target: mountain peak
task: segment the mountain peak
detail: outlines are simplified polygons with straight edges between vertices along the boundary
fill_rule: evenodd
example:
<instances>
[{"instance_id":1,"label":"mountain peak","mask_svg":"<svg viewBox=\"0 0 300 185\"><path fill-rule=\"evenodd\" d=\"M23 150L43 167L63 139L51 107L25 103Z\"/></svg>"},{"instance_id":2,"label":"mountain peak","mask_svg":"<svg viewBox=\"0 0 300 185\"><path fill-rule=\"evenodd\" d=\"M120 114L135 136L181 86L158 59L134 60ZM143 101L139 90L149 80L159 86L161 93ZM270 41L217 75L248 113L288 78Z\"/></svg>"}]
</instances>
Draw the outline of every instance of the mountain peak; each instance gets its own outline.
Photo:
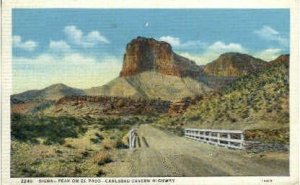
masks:
<instances>
[{"instance_id":1,"label":"mountain peak","mask_svg":"<svg viewBox=\"0 0 300 185\"><path fill-rule=\"evenodd\" d=\"M70 87L62 83L57 83L59 84L54 84L47 87L43 89L39 90L34 90L28 91L21 93L13 95L12 94L12 99L19 100L19 101L34 100L39 100L43 99L50 100L56 100L60 98L65 96L76 95L80 96L81 95L85 95L85 92L82 90Z\"/></svg>"},{"instance_id":2,"label":"mountain peak","mask_svg":"<svg viewBox=\"0 0 300 185\"><path fill-rule=\"evenodd\" d=\"M260 59L256 58L253 57L249 55L236 52L227 52L229 53L224 53L220 55L217 59L208 64L204 67L204 72L209 75L214 76L222 76L233 77L237 77L249 74L252 72L262 68L266 63L266 62Z\"/></svg>"},{"instance_id":3,"label":"mountain peak","mask_svg":"<svg viewBox=\"0 0 300 185\"><path fill-rule=\"evenodd\" d=\"M289 61L289 59L290 55L288 54L285 54L281 55L275 59L267 63L268 67L269 66L281 63L288 63Z\"/></svg>"},{"instance_id":4,"label":"mountain peak","mask_svg":"<svg viewBox=\"0 0 300 185\"><path fill-rule=\"evenodd\" d=\"M274 60L275 61L288 62L289 60L290 55L288 54L285 54L281 55Z\"/></svg>"},{"instance_id":5,"label":"mountain peak","mask_svg":"<svg viewBox=\"0 0 300 185\"><path fill-rule=\"evenodd\" d=\"M222 54L218 57L221 58L227 58L234 59L236 61L241 61L243 59L248 59L246 60L252 59L256 59L252 56L247 54L236 52L227 52Z\"/></svg>"},{"instance_id":6,"label":"mountain peak","mask_svg":"<svg viewBox=\"0 0 300 185\"><path fill-rule=\"evenodd\" d=\"M127 44L126 51L124 55L123 67L120 73L120 77L130 76L138 74L147 71L154 71L166 75L178 76L181 77L186 76L195 77L199 75L200 71L200 67L195 64L195 62L181 56L180 56L173 52L172 47L169 43L162 41L158 41L152 38L147 38L139 36Z\"/></svg>"},{"instance_id":7,"label":"mountain peak","mask_svg":"<svg viewBox=\"0 0 300 185\"><path fill-rule=\"evenodd\" d=\"M149 38L141 36L136 36L138 37L134 39L133 38L131 42L139 41L150 42L162 43L170 45L170 44L164 41L160 41L155 39L151 37Z\"/></svg>"},{"instance_id":8,"label":"mountain peak","mask_svg":"<svg viewBox=\"0 0 300 185\"><path fill-rule=\"evenodd\" d=\"M59 89L70 88L68 86L62 83L56 83L58 84L54 84L47 87L44 89Z\"/></svg>"}]
</instances>

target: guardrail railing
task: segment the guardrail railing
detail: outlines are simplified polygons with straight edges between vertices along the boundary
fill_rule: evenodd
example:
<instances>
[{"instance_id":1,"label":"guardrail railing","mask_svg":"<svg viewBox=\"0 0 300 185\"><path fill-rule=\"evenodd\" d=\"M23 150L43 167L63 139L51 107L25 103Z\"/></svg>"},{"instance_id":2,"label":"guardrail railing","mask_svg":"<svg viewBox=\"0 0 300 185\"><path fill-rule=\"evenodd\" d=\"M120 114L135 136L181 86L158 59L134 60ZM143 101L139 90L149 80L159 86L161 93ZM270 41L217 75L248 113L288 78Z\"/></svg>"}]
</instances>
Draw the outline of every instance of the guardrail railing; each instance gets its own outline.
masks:
<instances>
[{"instance_id":1,"label":"guardrail railing","mask_svg":"<svg viewBox=\"0 0 300 185\"><path fill-rule=\"evenodd\" d=\"M135 129L131 129L128 133L129 148L131 149L136 147L136 138L137 134Z\"/></svg>"},{"instance_id":2,"label":"guardrail railing","mask_svg":"<svg viewBox=\"0 0 300 185\"><path fill-rule=\"evenodd\" d=\"M229 148L240 149L244 149L244 136L243 131L239 130L223 130L203 129L198 129L186 128L185 131L185 137L201 142Z\"/></svg>"}]
</instances>

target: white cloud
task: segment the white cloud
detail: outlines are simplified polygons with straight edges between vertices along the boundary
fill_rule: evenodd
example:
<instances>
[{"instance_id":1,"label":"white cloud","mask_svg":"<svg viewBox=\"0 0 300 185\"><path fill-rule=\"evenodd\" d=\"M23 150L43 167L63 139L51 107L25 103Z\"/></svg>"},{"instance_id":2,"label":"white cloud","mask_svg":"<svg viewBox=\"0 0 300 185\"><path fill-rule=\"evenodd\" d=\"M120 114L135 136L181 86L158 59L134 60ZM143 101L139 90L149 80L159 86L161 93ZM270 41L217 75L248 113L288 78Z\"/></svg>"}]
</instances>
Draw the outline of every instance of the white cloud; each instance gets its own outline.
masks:
<instances>
[{"instance_id":1,"label":"white cloud","mask_svg":"<svg viewBox=\"0 0 300 185\"><path fill-rule=\"evenodd\" d=\"M27 51L31 51L36 50L34 49L38 46L37 42L30 40L26 41L22 41L22 37L18 35L14 35L16 36L13 36L13 47L22 49Z\"/></svg>"},{"instance_id":2,"label":"white cloud","mask_svg":"<svg viewBox=\"0 0 300 185\"><path fill-rule=\"evenodd\" d=\"M72 49L71 48L66 42L62 40L58 41L53 41L51 40L49 44L49 48L51 51L58 52L68 52Z\"/></svg>"},{"instance_id":3,"label":"white cloud","mask_svg":"<svg viewBox=\"0 0 300 185\"><path fill-rule=\"evenodd\" d=\"M79 45L81 43L82 37L83 34L81 30L77 29L76 26L66 26L64 29L64 33L65 33L68 39L74 43Z\"/></svg>"},{"instance_id":4,"label":"white cloud","mask_svg":"<svg viewBox=\"0 0 300 185\"><path fill-rule=\"evenodd\" d=\"M168 42L173 47L177 49L187 49L194 48L192 49L198 48L202 48L206 46L207 45L203 42L199 40L192 41L182 42L180 38L171 36L163 36L158 39L158 40Z\"/></svg>"},{"instance_id":5,"label":"white cloud","mask_svg":"<svg viewBox=\"0 0 300 185\"><path fill-rule=\"evenodd\" d=\"M49 54L43 54L33 58L21 57L13 57L13 89L14 93L21 92L31 89L40 89L56 83L63 83L72 87L81 88L83 89L102 85L117 77L122 66L121 59L117 58L114 56L109 56L101 58L101 59L77 53L68 53L70 54L60 56Z\"/></svg>"},{"instance_id":6,"label":"white cloud","mask_svg":"<svg viewBox=\"0 0 300 185\"><path fill-rule=\"evenodd\" d=\"M85 48L89 48L93 47L98 44L102 43L106 44L110 43L108 39L102 35L99 31L92 31L86 34L86 35L79 29L75 26L73 25L69 25L71 26L67 26L64 28L64 32L67 38L70 42L74 44Z\"/></svg>"},{"instance_id":7,"label":"white cloud","mask_svg":"<svg viewBox=\"0 0 300 185\"><path fill-rule=\"evenodd\" d=\"M266 25L261 28L262 29L256 30L255 29L254 34L258 35L260 38L271 41L275 41L279 43L280 45L284 46L288 46L288 42L289 43L287 38L283 37L278 31L269 26Z\"/></svg>"},{"instance_id":8,"label":"white cloud","mask_svg":"<svg viewBox=\"0 0 300 185\"><path fill-rule=\"evenodd\" d=\"M208 59L204 59L204 57L202 55L198 54L194 54L186 52L179 52L178 54L191 60L195 62L199 65L206 65L204 64L208 63Z\"/></svg>"},{"instance_id":9,"label":"white cloud","mask_svg":"<svg viewBox=\"0 0 300 185\"><path fill-rule=\"evenodd\" d=\"M170 44L172 45L170 46L177 47L181 45L181 43L180 38L169 36L163 36L159 38L159 40L164 41Z\"/></svg>"},{"instance_id":10,"label":"white cloud","mask_svg":"<svg viewBox=\"0 0 300 185\"><path fill-rule=\"evenodd\" d=\"M202 53L196 54L192 54L187 52L183 52L179 53L181 55L194 61L198 64L200 65L204 65L216 59L222 54L228 52L237 52L244 53L248 51L240 44L236 43L229 43L227 44L221 41L217 41L208 46Z\"/></svg>"},{"instance_id":11,"label":"white cloud","mask_svg":"<svg viewBox=\"0 0 300 185\"><path fill-rule=\"evenodd\" d=\"M227 44L221 41L218 41L214 43L208 47L208 51L212 51L220 53L225 52L231 52L229 51L236 52L242 52L246 50L239 44L237 43L229 43Z\"/></svg>"},{"instance_id":12,"label":"white cloud","mask_svg":"<svg viewBox=\"0 0 300 185\"><path fill-rule=\"evenodd\" d=\"M282 49L276 48L268 48L270 49L266 49L262 51L254 53L254 56L264 60L266 61L270 61L275 59L280 55L282 54Z\"/></svg>"},{"instance_id":13,"label":"white cloud","mask_svg":"<svg viewBox=\"0 0 300 185\"><path fill-rule=\"evenodd\" d=\"M199 53L195 54L195 53L179 51L178 54L183 56L194 61L200 65L204 65L218 58L222 54L228 52L232 52L247 53L255 57L260 58L266 61L272 60L276 58L281 54L282 54L283 50L278 48L270 48L260 51L251 51L242 46L240 43L233 43L235 42L226 43L222 41L217 41L208 45L206 43L199 41L190 41L182 43L180 39L181 38L169 36L164 36L159 38L159 40L165 41L169 43L173 46L178 49L184 49L199 48ZM276 40L284 43L284 39L280 37L278 32L270 27L266 26L256 33L269 40ZM275 35L278 35L277 39L275 39Z\"/></svg>"},{"instance_id":14,"label":"white cloud","mask_svg":"<svg viewBox=\"0 0 300 185\"><path fill-rule=\"evenodd\" d=\"M266 61L270 61L275 59L282 54L283 54L283 50L278 48L270 48L260 51L250 51L245 48L241 45L237 43L232 43L226 44L220 41L219 41L212 44L202 53L198 54L194 54L186 52L177 53L185 57L194 61L198 64L200 65L204 65L216 59L222 54L228 52L234 52L245 53L261 59Z\"/></svg>"}]
</instances>

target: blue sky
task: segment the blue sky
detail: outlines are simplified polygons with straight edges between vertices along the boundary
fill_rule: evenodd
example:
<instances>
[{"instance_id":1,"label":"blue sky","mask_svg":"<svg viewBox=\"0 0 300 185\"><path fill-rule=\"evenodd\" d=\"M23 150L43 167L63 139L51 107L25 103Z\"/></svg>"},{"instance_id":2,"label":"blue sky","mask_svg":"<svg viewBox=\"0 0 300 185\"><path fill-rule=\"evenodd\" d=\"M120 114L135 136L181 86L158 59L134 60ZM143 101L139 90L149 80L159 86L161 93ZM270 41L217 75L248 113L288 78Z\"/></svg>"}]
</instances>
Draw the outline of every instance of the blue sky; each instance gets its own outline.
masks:
<instances>
[{"instance_id":1,"label":"blue sky","mask_svg":"<svg viewBox=\"0 0 300 185\"><path fill-rule=\"evenodd\" d=\"M130 40L139 36L151 37L169 42L176 52L193 60L201 65L212 61L222 53L232 51L247 53L266 60L271 60L283 53L289 53L289 9L283 9L205 9L74 9L13 9L13 89L15 93L30 89L38 89L56 83L64 83L73 87L84 88L103 85L117 76L121 67L126 45Z\"/></svg>"}]
</instances>

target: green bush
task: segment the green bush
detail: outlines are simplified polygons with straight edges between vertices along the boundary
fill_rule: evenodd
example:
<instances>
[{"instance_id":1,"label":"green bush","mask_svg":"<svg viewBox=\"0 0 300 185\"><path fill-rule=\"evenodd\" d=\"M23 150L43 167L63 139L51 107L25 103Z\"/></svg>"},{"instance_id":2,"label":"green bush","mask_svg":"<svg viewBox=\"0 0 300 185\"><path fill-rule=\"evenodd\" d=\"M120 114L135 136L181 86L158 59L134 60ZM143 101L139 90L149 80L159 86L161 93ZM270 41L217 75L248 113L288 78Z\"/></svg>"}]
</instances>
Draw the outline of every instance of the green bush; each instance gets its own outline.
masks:
<instances>
[{"instance_id":1,"label":"green bush","mask_svg":"<svg viewBox=\"0 0 300 185\"><path fill-rule=\"evenodd\" d=\"M42 138L45 139L44 144L50 145L56 143L63 144L65 138L70 137L76 138L80 134L84 133L88 130L83 125L83 123L75 118L71 117L44 117L15 114L12 114L11 130L11 134L12 138L20 141L34 143L38 143L38 138Z\"/></svg>"}]
</instances>

